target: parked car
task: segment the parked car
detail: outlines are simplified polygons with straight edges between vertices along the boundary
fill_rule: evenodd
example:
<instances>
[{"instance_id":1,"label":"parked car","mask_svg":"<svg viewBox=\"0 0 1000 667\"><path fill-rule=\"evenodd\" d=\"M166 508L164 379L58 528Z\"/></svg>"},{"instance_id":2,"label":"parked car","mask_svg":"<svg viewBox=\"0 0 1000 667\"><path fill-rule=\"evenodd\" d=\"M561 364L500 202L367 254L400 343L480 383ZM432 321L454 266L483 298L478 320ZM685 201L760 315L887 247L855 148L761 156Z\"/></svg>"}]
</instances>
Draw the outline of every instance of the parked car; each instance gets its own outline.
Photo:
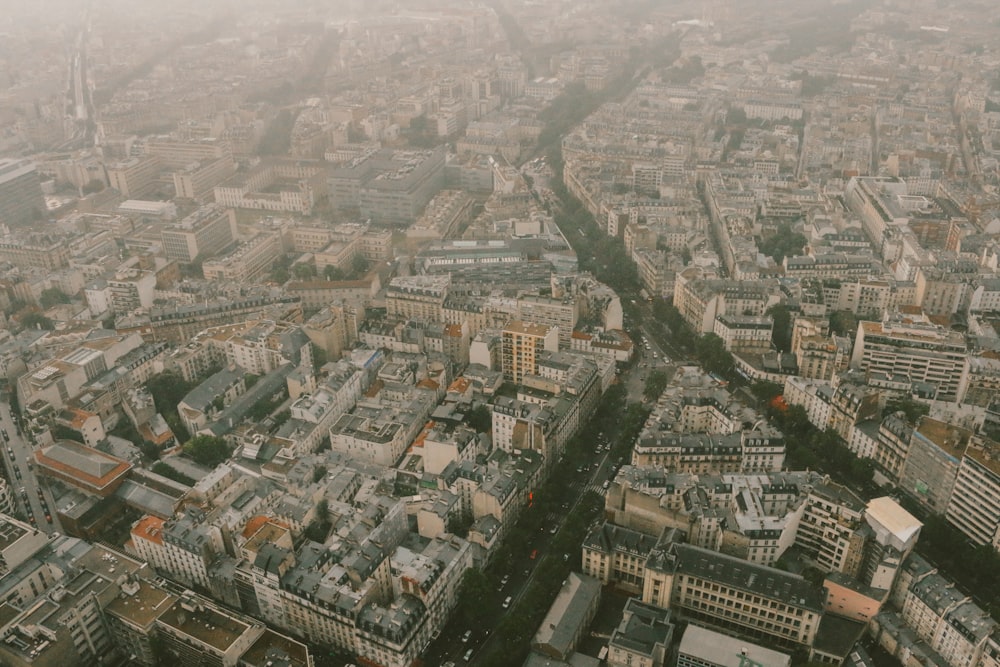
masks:
<instances>
[{"instance_id":1,"label":"parked car","mask_svg":"<svg viewBox=\"0 0 1000 667\"><path fill-rule=\"evenodd\" d=\"M512 601L512 597L511 596L507 596L504 601L502 605L503 608L505 609L509 608Z\"/></svg>"}]
</instances>

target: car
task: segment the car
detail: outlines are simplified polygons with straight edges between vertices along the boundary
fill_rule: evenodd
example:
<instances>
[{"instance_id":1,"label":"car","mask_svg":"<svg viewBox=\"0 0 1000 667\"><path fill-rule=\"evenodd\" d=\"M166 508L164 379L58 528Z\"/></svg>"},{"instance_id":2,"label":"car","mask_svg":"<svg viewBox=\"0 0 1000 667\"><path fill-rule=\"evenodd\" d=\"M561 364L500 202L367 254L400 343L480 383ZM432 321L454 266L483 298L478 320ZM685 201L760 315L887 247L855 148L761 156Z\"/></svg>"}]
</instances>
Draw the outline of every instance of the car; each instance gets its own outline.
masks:
<instances>
[{"instance_id":1,"label":"car","mask_svg":"<svg viewBox=\"0 0 1000 667\"><path fill-rule=\"evenodd\" d=\"M503 602L502 607L505 609L509 608L512 601L512 596L507 596Z\"/></svg>"},{"instance_id":2,"label":"car","mask_svg":"<svg viewBox=\"0 0 1000 667\"><path fill-rule=\"evenodd\" d=\"M605 480L602 485L602 489L606 490L608 489L610 485L610 481L609 480Z\"/></svg>"},{"instance_id":3,"label":"car","mask_svg":"<svg viewBox=\"0 0 1000 667\"><path fill-rule=\"evenodd\" d=\"M550 535L555 535L558 531L558 526L554 524L549 531Z\"/></svg>"},{"instance_id":4,"label":"car","mask_svg":"<svg viewBox=\"0 0 1000 667\"><path fill-rule=\"evenodd\" d=\"M463 660L468 663L471 659L473 653L473 649L469 648L465 653L463 657Z\"/></svg>"},{"instance_id":5,"label":"car","mask_svg":"<svg viewBox=\"0 0 1000 667\"><path fill-rule=\"evenodd\" d=\"M538 554L538 550L537 549L533 549L530 554L529 557L532 561L536 559Z\"/></svg>"},{"instance_id":6,"label":"car","mask_svg":"<svg viewBox=\"0 0 1000 667\"><path fill-rule=\"evenodd\" d=\"M510 574L506 574L502 577L501 581L501 585L502 585L506 586L510 579Z\"/></svg>"},{"instance_id":7,"label":"car","mask_svg":"<svg viewBox=\"0 0 1000 667\"><path fill-rule=\"evenodd\" d=\"M16 466L14 469L15 478L18 480L22 480L22 475L20 471Z\"/></svg>"},{"instance_id":8,"label":"car","mask_svg":"<svg viewBox=\"0 0 1000 667\"><path fill-rule=\"evenodd\" d=\"M466 630L461 639L462 643L467 643L469 640L471 636L471 630Z\"/></svg>"},{"instance_id":9,"label":"car","mask_svg":"<svg viewBox=\"0 0 1000 667\"><path fill-rule=\"evenodd\" d=\"M50 524L53 522L52 518L50 513L46 513L45 516L46 521Z\"/></svg>"},{"instance_id":10,"label":"car","mask_svg":"<svg viewBox=\"0 0 1000 667\"><path fill-rule=\"evenodd\" d=\"M7 449L8 454L12 457L14 456L14 452L12 448L13 447L8 446Z\"/></svg>"}]
</instances>

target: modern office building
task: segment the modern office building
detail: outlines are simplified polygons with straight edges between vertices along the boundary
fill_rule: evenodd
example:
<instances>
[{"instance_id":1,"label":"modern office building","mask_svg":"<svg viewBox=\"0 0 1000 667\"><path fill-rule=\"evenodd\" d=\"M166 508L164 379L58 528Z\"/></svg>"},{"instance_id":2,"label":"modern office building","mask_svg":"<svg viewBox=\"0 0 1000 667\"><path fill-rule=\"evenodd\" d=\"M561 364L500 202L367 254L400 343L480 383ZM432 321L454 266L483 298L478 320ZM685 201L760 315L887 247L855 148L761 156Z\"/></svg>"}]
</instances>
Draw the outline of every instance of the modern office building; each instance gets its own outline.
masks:
<instances>
[{"instance_id":1,"label":"modern office building","mask_svg":"<svg viewBox=\"0 0 1000 667\"><path fill-rule=\"evenodd\" d=\"M167 258L184 263L189 263L212 256L232 244L237 234L235 212L217 204L211 204L202 207L176 224L164 228L160 235Z\"/></svg>"},{"instance_id":2,"label":"modern office building","mask_svg":"<svg viewBox=\"0 0 1000 667\"><path fill-rule=\"evenodd\" d=\"M231 156L226 156L194 162L173 173L174 186L177 197L202 201L213 199L214 187L232 176L235 171L236 166Z\"/></svg>"},{"instance_id":3,"label":"modern office building","mask_svg":"<svg viewBox=\"0 0 1000 667\"><path fill-rule=\"evenodd\" d=\"M399 151L388 149L370 152L357 158L346 166L336 169L329 178L330 200L335 207L343 209L358 209L363 217L386 224L409 224L418 219L428 203L444 186L445 146L425 151Z\"/></svg>"},{"instance_id":4,"label":"modern office building","mask_svg":"<svg viewBox=\"0 0 1000 667\"><path fill-rule=\"evenodd\" d=\"M259 234L242 244L226 255L208 260L203 265L204 277L208 280L217 280L238 283L250 282L259 279L267 273L284 251L279 233L268 232Z\"/></svg>"},{"instance_id":5,"label":"modern office building","mask_svg":"<svg viewBox=\"0 0 1000 667\"><path fill-rule=\"evenodd\" d=\"M688 544L672 543L658 550L647 559L642 601L673 610L682 617L745 636L766 640L777 646L791 648L811 645L818 629L824 607L823 590L800 576Z\"/></svg>"},{"instance_id":6,"label":"modern office building","mask_svg":"<svg viewBox=\"0 0 1000 667\"><path fill-rule=\"evenodd\" d=\"M154 190L156 186L156 179L162 165L157 157L152 155L137 156L108 166L107 170L110 187L119 191L125 199L140 199Z\"/></svg>"},{"instance_id":7,"label":"modern office building","mask_svg":"<svg viewBox=\"0 0 1000 667\"><path fill-rule=\"evenodd\" d=\"M40 183L40 179L34 164L28 160L18 159L0 159L0 223L15 226L24 225L43 218L47 210Z\"/></svg>"}]
</instances>

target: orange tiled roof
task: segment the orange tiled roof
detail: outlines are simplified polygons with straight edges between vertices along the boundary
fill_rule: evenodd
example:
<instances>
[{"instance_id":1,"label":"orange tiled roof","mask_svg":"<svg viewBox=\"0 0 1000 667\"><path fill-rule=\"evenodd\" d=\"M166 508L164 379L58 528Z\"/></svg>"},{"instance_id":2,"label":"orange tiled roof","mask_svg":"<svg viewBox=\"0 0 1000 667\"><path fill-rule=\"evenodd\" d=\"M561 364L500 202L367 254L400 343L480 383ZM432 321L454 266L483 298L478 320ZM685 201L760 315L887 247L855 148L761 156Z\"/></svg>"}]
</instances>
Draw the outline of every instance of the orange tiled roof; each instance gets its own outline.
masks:
<instances>
[{"instance_id":1,"label":"orange tiled roof","mask_svg":"<svg viewBox=\"0 0 1000 667\"><path fill-rule=\"evenodd\" d=\"M163 544L162 535L162 527L165 520L149 515L144 517L133 527L131 532L133 536L151 541L161 545Z\"/></svg>"}]
</instances>

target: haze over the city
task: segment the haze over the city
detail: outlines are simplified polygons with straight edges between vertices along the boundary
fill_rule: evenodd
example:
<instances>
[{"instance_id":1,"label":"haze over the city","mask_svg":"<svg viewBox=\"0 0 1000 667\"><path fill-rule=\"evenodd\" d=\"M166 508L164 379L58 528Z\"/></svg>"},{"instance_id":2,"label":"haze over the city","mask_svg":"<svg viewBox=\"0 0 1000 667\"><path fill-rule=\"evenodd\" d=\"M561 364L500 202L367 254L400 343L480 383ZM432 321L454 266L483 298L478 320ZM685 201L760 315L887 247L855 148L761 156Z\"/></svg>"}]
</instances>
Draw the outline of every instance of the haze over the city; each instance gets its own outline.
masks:
<instances>
[{"instance_id":1,"label":"haze over the city","mask_svg":"<svg viewBox=\"0 0 1000 667\"><path fill-rule=\"evenodd\" d=\"M224 667L917 667L1000 667L1000 7L963 0L395 0L49 0L0 3L0 664L18 667L217 665Z\"/></svg>"}]
</instances>

